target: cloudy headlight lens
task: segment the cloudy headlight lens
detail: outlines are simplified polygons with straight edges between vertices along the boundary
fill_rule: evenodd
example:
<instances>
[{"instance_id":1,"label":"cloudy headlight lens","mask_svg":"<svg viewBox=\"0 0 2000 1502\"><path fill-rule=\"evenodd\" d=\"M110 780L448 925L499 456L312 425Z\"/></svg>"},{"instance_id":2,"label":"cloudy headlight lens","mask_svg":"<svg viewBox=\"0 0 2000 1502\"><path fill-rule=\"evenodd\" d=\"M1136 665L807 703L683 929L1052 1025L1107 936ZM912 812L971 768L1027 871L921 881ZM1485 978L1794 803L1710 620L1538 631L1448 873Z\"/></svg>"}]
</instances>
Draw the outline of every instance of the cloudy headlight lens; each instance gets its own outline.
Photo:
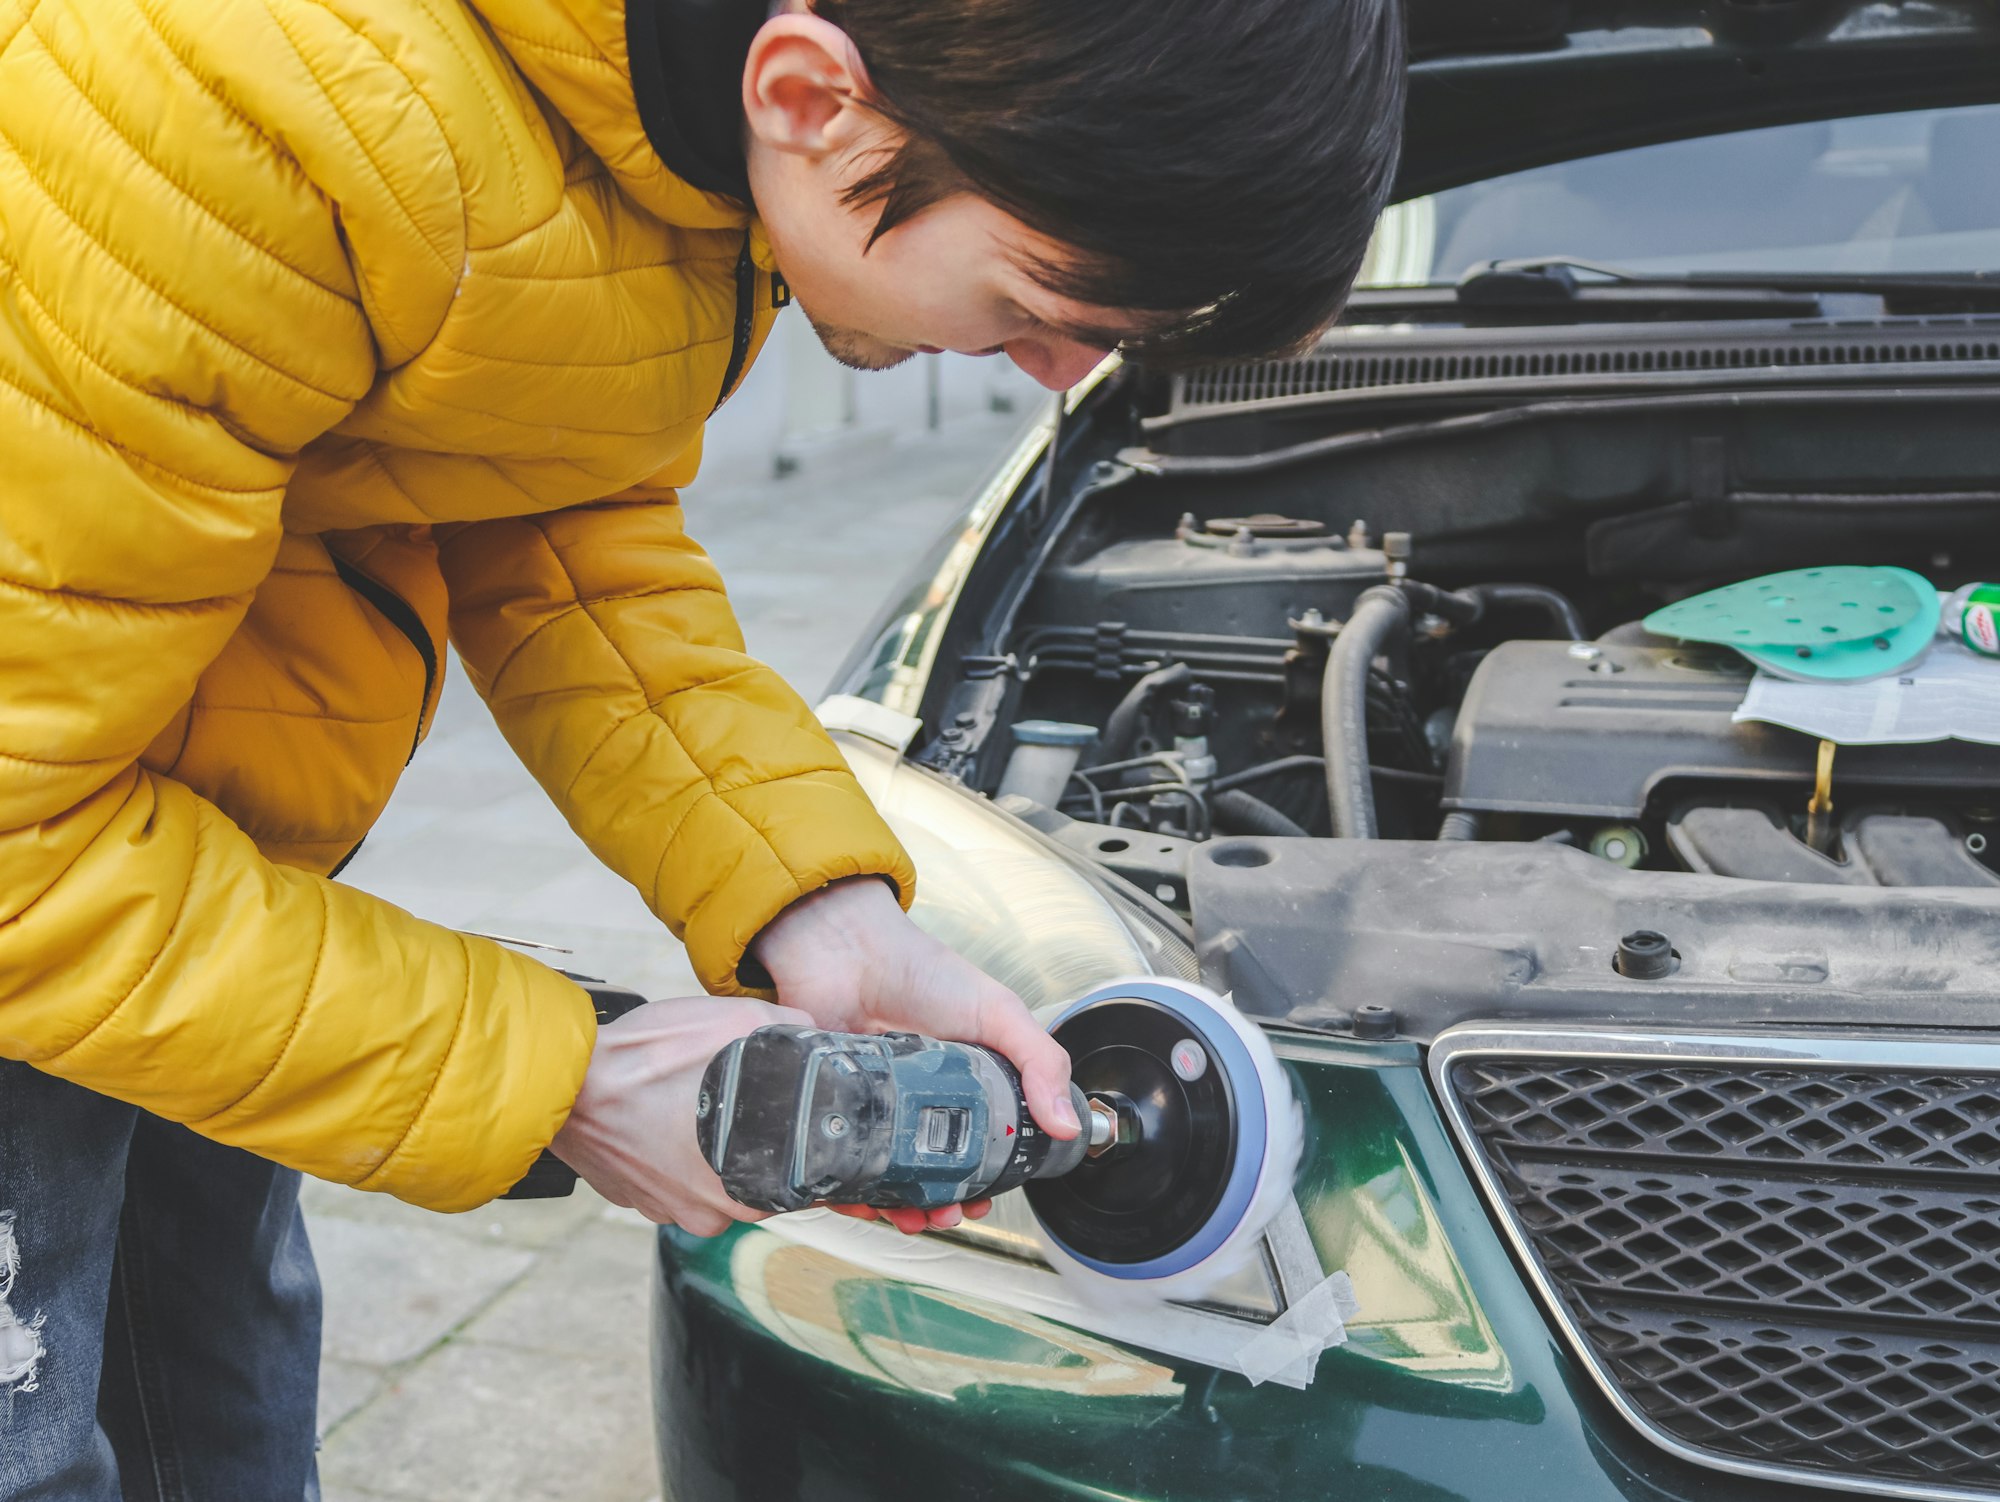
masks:
<instances>
[{"instance_id":1,"label":"cloudy headlight lens","mask_svg":"<svg viewBox=\"0 0 2000 1502\"><path fill-rule=\"evenodd\" d=\"M1127 884L1042 836L963 787L904 760L896 747L852 730L855 700L823 703L820 710L854 773L910 853L920 880L912 918L1039 1010L1065 1005L1110 980L1148 974L1197 980L1198 966L1183 923ZM998 1196L987 1218L931 1235L973 1251L1012 1258L1053 1279L1025 1198L1017 1190ZM1202 1307L1263 1322L1281 1308L1266 1258L1255 1260L1205 1295ZM874 1244L863 1261L904 1254L898 1237ZM855 1258L853 1223L828 1221L830 1232L848 1237L839 1255ZM1080 1304L1069 1321L1090 1324ZM906 1276L914 1270L889 1261L887 1268ZM876 712L864 704L859 712L864 721ZM810 1217L782 1217L796 1226Z\"/></svg>"},{"instance_id":2,"label":"cloudy headlight lens","mask_svg":"<svg viewBox=\"0 0 2000 1502\"><path fill-rule=\"evenodd\" d=\"M1195 977L1195 955L1169 916L1122 890L1116 879L1090 869L977 796L900 758L889 748L848 733L835 736L862 785L911 855L920 877L912 917L922 927L1020 995L1033 1008L1065 1003L1110 980L1142 973Z\"/></svg>"},{"instance_id":3,"label":"cloudy headlight lens","mask_svg":"<svg viewBox=\"0 0 2000 1502\"><path fill-rule=\"evenodd\" d=\"M912 919L1039 1009L1066 1004L1109 980L1144 974L1197 978L1195 954L1171 916L1037 835L980 797L905 761L882 744L836 732L843 754L916 863L920 882ZM989 1216L942 1234L966 1245L1046 1267L1026 1203L1017 1191L998 1197ZM1215 1294L1216 1302L1269 1315L1271 1294L1261 1267L1252 1267Z\"/></svg>"}]
</instances>

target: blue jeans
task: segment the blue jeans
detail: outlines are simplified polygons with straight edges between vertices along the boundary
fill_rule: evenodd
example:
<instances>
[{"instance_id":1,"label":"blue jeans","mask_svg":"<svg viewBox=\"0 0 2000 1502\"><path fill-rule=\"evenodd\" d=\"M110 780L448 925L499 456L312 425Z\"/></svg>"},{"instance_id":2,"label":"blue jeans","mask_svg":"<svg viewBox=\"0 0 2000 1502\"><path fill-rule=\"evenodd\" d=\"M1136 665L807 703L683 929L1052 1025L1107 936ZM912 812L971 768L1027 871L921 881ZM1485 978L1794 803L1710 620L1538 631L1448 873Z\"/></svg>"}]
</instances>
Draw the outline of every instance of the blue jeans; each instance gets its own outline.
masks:
<instances>
[{"instance_id":1,"label":"blue jeans","mask_svg":"<svg viewBox=\"0 0 2000 1502\"><path fill-rule=\"evenodd\" d=\"M0 1466L0 1502L286 1502L319 1497L314 1450L320 1327L319 1285L298 1204L299 1174L12 1061L0 1060L0 1378Z\"/></svg>"}]
</instances>

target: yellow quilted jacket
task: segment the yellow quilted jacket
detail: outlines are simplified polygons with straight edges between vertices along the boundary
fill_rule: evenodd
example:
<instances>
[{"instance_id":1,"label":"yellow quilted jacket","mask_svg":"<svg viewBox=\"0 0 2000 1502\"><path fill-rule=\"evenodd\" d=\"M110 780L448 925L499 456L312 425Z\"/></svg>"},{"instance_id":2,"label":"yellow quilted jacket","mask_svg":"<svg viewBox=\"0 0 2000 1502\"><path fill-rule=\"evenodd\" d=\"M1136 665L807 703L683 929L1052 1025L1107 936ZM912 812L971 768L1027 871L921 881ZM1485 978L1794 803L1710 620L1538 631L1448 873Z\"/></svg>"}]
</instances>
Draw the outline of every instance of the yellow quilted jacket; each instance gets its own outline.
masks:
<instances>
[{"instance_id":1,"label":"yellow quilted jacket","mask_svg":"<svg viewBox=\"0 0 2000 1502\"><path fill-rule=\"evenodd\" d=\"M649 144L636 111L619 0L0 0L0 1053L309 1172L447 1210L480 1203L516 1180L566 1117L593 1042L587 998L554 971L325 879L382 810L434 704L447 632L513 746L581 835L686 941L705 984L734 991L744 946L787 902L841 875L883 873L911 893L909 863L799 699L744 649L714 568L684 533L674 488L693 475L703 421L773 316L770 248L742 206L676 179Z\"/></svg>"}]
</instances>

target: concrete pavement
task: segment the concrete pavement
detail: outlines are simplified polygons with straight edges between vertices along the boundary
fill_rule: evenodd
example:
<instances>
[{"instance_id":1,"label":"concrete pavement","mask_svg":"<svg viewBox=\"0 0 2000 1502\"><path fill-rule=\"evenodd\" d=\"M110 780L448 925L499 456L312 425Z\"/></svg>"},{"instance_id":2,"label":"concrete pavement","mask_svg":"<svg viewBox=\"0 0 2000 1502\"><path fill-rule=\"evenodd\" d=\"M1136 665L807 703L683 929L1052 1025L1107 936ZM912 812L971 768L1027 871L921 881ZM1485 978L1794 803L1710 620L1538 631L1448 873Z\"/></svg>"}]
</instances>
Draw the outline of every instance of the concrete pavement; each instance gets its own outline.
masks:
<instances>
[{"instance_id":1,"label":"concrete pavement","mask_svg":"<svg viewBox=\"0 0 2000 1502\"><path fill-rule=\"evenodd\" d=\"M493 1205L457 1217L432 1214L386 1199L312 1181L305 1205L326 1291L321 1466L326 1502L490 1502L642 1502L658 1496L646 1361L650 1227L585 1192L567 1201ZM813 699L895 582L945 525L1039 397L1032 388L965 361L944 367L938 431L923 428L930 397L919 368L861 380L860 425L786 446L802 467L781 480L771 474L783 369L761 365L712 426L703 478L686 494L690 527L719 563L751 648ZM343 878L437 922L570 948L554 961L658 996L697 991L680 947L623 883L598 867L505 746L477 698L454 673L434 727L385 816ZM990 411L995 389L1019 399L1013 414Z\"/></svg>"}]
</instances>

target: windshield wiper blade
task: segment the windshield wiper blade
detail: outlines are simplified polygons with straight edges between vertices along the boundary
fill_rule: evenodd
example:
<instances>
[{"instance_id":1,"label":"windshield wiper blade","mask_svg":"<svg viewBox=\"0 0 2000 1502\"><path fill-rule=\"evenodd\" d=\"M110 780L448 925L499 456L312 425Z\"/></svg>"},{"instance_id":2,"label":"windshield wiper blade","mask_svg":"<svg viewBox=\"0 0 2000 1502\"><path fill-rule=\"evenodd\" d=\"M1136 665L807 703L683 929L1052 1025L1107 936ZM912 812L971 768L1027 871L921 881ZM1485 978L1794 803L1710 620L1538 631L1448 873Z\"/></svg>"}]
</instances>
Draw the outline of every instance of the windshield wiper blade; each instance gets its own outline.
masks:
<instances>
[{"instance_id":1,"label":"windshield wiper blade","mask_svg":"<svg viewBox=\"0 0 2000 1502\"><path fill-rule=\"evenodd\" d=\"M1773 272L1698 271L1676 274L1645 273L1574 257L1551 256L1482 262L1467 269L1454 288L1455 299L1461 306L1512 307L1574 304L1581 301L1638 301L1666 294L1709 299L1722 294L1738 294L1730 297L1805 300L1833 294L1855 293L1902 300L1934 299L1959 304L2000 306L2000 274L1980 271L1927 273Z\"/></svg>"},{"instance_id":2,"label":"windshield wiper blade","mask_svg":"<svg viewBox=\"0 0 2000 1502\"><path fill-rule=\"evenodd\" d=\"M1687 304L1749 316L1812 317L1820 314L1819 287L1794 289L1739 282L1651 276L1567 258L1484 262L1469 268L1453 288L1453 300L1459 307L1509 309L1613 304L1658 307L1664 304ZM1579 270L1600 280L1580 280Z\"/></svg>"},{"instance_id":3,"label":"windshield wiper blade","mask_svg":"<svg viewBox=\"0 0 2000 1502\"><path fill-rule=\"evenodd\" d=\"M1358 289L1349 299L1347 323L1388 316L1449 317L1482 322L1560 321L1599 322L1704 319L1809 319L1823 316L1824 308L1818 290L1685 282L1677 278L1579 280L1573 268L1579 263L1562 261L1484 264L1474 267L1459 283Z\"/></svg>"}]
</instances>

